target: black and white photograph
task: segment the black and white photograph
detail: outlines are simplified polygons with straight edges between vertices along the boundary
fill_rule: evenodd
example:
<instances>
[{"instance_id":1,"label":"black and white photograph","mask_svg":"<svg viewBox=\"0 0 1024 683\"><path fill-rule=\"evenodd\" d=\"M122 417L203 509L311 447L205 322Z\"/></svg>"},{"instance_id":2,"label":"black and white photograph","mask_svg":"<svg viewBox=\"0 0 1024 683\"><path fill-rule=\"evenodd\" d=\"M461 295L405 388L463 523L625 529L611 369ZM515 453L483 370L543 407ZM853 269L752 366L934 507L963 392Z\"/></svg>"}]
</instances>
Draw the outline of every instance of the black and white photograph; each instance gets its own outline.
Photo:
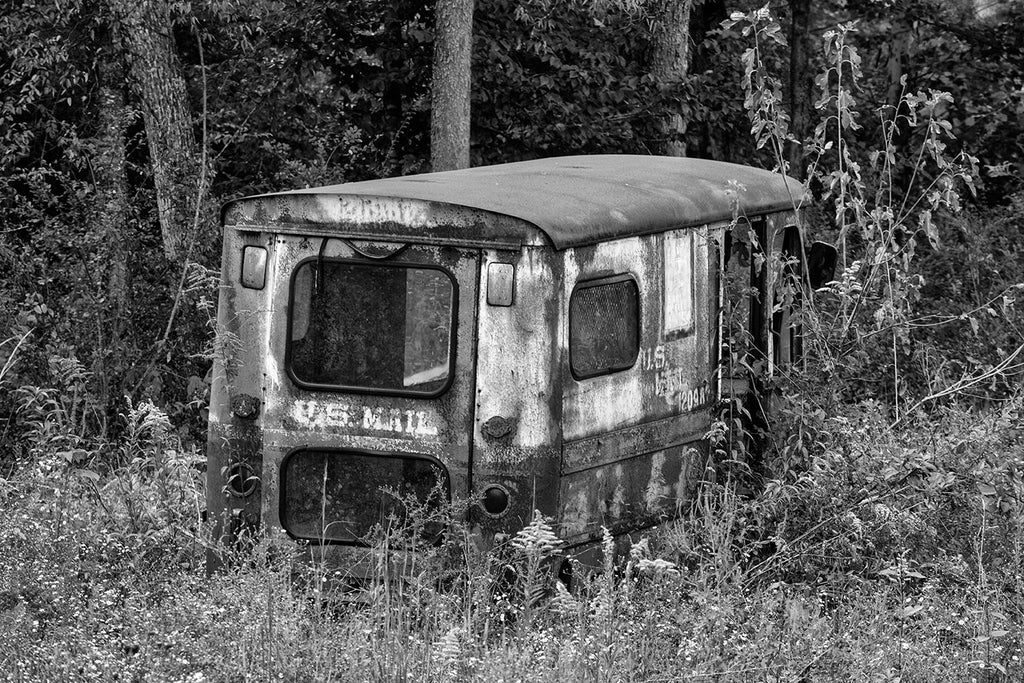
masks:
<instances>
[{"instance_id":1,"label":"black and white photograph","mask_svg":"<svg viewBox=\"0 0 1024 683\"><path fill-rule=\"evenodd\" d=\"M1024 680L1024 315L1024 133L1024 3L1016 0L184 0L0 0L0 682L317 683L1010 683Z\"/></svg>"}]
</instances>

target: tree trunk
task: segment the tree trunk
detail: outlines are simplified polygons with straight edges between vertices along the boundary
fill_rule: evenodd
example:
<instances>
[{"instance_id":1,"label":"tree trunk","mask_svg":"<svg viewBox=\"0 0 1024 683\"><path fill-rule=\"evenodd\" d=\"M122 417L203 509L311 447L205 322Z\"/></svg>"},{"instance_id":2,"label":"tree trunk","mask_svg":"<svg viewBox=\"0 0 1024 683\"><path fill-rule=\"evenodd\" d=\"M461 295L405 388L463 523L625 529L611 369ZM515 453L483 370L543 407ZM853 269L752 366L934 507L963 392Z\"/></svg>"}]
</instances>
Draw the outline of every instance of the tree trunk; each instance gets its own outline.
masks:
<instances>
[{"instance_id":1,"label":"tree trunk","mask_svg":"<svg viewBox=\"0 0 1024 683\"><path fill-rule=\"evenodd\" d=\"M437 0L435 11L435 27L432 85L431 124L431 170L438 171L466 168L470 165L470 109L473 0Z\"/></svg>"},{"instance_id":2,"label":"tree trunk","mask_svg":"<svg viewBox=\"0 0 1024 683\"><path fill-rule=\"evenodd\" d=\"M123 246L127 212L126 133L127 128L123 71L118 64L101 61L98 77L99 112L95 154L92 164L97 197L98 227L102 234L109 270L108 277L108 296L118 308L126 301L125 281L127 269L127 260Z\"/></svg>"},{"instance_id":3,"label":"tree trunk","mask_svg":"<svg viewBox=\"0 0 1024 683\"><path fill-rule=\"evenodd\" d=\"M705 43L709 32L718 28L728 18L729 14L724 0L705 0L693 3L690 18L690 38L692 46L688 74L702 74L714 66L714 57L717 47L713 47ZM729 158L728 145L716 135L709 121L699 121L696 128L692 124L688 126L689 145L687 151L688 155L704 158L717 159Z\"/></svg>"},{"instance_id":4,"label":"tree trunk","mask_svg":"<svg viewBox=\"0 0 1024 683\"><path fill-rule=\"evenodd\" d=\"M689 40L689 28L692 0L664 0L660 16L658 17L652 43L650 70L655 79L664 89L685 79L688 73L690 57ZM686 156L686 145L683 136L686 130L686 123L679 111L666 111L660 123L660 138L655 146L658 152L670 156Z\"/></svg>"},{"instance_id":5,"label":"tree trunk","mask_svg":"<svg viewBox=\"0 0 1024 683\"><path fill-rule=\"evenodd\" d=\"M198 195L199 155L193 129L193 119L184 77L173 39L170 3L166 0L110 0L120 25L121 41L129 65L131 82L141 103L153 173L159 219L165 253L172 261L182 257Z\"/></svg>"},{"instance_id":6,"label":"tree trunk","mask_svg":"<svg viewBox=\"0 0 1024 683\"><path fill-rule=\"evenodd\" d=\"M810 71L809 61L810 43L810 16L811 4L810 0L790 0L791 13L788 39L790 47L790 67L787 91L789 96L787 105L791 116L790 131L798 141L802 141L808 138L811 126L811 110L813 99L813 75ZM803 149L799 144L789 143L787 158L790 174L799 179L804 180L806 170L803 166Z\"/></svg>"},{"instance_id":7,"label":"tree trunk","mask_svg":"<svg viewBox=\"0 0 1024 683\"><path fill-rule=\"evenodd\" d=\"M116 375L105 362L115 358L115 366L123 357L123 339L128 303L128 260L127 237L128 185L126 169L126 145L127 113L124 90L125 78L119 56L104 53L98 62L98 89L99 109L95 154L92 159L93 179L96 189L96 227L101 237L100 253L96 257L108 304L102 318L97 318L99 343L92 374L98 381L98 399L101 406L109 406L112 398L112 381Z\"/></svg>"}]
</instances>

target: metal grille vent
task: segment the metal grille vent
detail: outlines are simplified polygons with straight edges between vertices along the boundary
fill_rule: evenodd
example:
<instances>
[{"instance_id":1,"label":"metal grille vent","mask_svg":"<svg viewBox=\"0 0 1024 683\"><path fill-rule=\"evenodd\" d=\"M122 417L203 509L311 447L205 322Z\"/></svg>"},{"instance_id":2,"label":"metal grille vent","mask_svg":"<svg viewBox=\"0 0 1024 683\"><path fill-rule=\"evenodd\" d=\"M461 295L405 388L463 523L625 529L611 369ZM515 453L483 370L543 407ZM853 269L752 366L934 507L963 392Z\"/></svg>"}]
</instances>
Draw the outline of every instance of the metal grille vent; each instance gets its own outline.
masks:
<instances>
[{"instance_id":1,"label":"metal grille vent","mask_svg":"<svg viewBox=\"0 0 1024 683\"><path fill-rule=\"evenodd\" d=\"M573 375L579 380L630 368L634 363L639 351L639 296L636 282L626 275L579 286L573 293L570 305L570 363Z\"/></svg>"}]
</instances>

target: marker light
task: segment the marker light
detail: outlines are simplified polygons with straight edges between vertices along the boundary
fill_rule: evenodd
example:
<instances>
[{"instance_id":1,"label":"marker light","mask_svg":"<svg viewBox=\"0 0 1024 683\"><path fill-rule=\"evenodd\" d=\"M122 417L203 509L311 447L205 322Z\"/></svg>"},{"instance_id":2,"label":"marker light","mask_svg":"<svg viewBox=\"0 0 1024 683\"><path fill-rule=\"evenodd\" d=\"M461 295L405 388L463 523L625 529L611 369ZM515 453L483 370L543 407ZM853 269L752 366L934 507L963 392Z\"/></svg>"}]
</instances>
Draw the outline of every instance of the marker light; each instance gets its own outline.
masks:
<instances>
[{"instance_id":1,"label":"marker light","mask_svg":"<svg viewBox=\"0 0 1024 683\"><path fill-rule=\"evenodd\" d=\"M487 304L495 306L511 306L514 299L514 290L515 268L513 264L496 262L488 264L487 283Z\"/></svg>"},{"instance_id":2,"label":"marker light","mask_svg":"<svg viewBox=\"0 0 1024 683\"><path fill-rule=\"evenodd\" d=\"M261 290L265 287L267 259L267 252L265 248L251 245L243 248L241 283L246 288Z\"/></svg>"}]
</instances>

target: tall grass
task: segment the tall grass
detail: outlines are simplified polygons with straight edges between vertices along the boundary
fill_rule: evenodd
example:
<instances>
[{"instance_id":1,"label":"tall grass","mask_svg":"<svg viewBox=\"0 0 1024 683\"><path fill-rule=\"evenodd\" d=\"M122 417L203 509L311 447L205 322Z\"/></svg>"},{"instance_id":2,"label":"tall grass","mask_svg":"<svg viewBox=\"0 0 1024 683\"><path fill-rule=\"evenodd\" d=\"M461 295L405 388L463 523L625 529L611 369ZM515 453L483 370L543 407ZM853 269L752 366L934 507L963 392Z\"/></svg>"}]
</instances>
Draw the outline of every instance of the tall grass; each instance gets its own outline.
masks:
<instances>
[{"instance_id":1,"label":"tall grass","mask_svg":"<svg viewBox=\"0 0 1024 683\"><path fill-rule=\"evenodd\" d=\"M1024 457L1019 425L1024 399L1019 398L982 416L952 409L899 433L866 405L825 419L815 428L819 449L801 480L773 483L760 498L740 498L730 486L705 486L688 516L648 534L618 558L607 535L604 571L587 574L578 569L569 589L555 577L564 550L542 517L491 551L480 552L455 509L443 542L399 580L382 560L376 573L355 592L314 560L316 554L268 536L220 573L208 576L203 569L204 529L189 509L202 492L194 470L177 467L179 444L156 427L163 423L158 409L146 404L127 413L123 441L86 453L91 458L109 457L115 465L84 479L73 474L80 464L57 457L52 468L21 469L0 485L0 677L7 680L356 681L372 680L643 681L712 680L729 681L1016 680L1023 675L1020 511ZM411 537L400 524L379 535L369 551L383 558Z\"/></svg>"}]
</instances>

